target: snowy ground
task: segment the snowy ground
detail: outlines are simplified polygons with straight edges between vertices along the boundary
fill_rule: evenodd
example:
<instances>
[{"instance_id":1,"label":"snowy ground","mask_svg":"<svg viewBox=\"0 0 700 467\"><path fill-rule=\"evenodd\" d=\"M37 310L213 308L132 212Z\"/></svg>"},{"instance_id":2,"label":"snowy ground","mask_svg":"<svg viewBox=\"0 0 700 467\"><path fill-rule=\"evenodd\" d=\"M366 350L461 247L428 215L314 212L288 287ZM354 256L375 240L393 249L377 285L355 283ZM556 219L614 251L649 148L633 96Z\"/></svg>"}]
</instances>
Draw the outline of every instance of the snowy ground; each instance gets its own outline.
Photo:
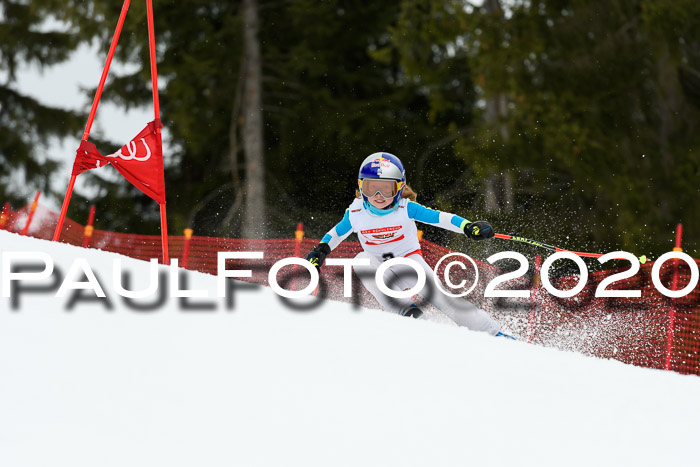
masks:
<instances>
[{"instance_id":1,"label":"snowy ground","mask_svg":"<svg viewBox=\"0 0 700 467\"><path fill-rule=\"evenodd\" d=\"M269 288L236 287L233 310L186 311L176 299L142 312L124 306L111 285L113 254L25 238L0 231L0 252L41 251L49 253L63 277L77 257L86 259L112 304L111 311L100 301L79 301L68 311L70 295L56 299L55 292L21 291L16 309L9 298L0 298L0 466L411 466L504 465L513 466L683 466L697 465L697 437L700 432L700 379L508 341L457 328L329 302L309 312L290 309ZM188 271L188 289L203 289L216 296L216 278ZM145 288L148 264L122 257L124 268L137 275L134 288ZM0 284L7 278L6 270L0 269Z\"/></svg>"}]
</instances>

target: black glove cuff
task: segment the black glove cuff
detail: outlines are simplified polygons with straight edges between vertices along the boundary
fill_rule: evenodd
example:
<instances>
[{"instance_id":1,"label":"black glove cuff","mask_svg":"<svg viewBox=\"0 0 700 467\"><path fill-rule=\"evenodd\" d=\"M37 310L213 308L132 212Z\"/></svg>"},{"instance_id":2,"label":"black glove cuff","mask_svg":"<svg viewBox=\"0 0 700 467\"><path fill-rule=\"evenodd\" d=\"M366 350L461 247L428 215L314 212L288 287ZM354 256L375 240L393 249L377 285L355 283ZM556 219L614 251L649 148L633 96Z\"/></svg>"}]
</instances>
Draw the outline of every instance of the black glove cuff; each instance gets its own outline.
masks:
<instances>
[{"instance_id":1,"label":"black glove cuff","mask_svg":"<svg viewBox=\"0 0 700 467\"><path fill-rule=\"evenodd\" d=\"M314 251L316 251L320 252L325 256L329 254L330 254L331 250L328 244L326 243L319 243L315 248L314 246Z\"/></svg>"}]
</instances>

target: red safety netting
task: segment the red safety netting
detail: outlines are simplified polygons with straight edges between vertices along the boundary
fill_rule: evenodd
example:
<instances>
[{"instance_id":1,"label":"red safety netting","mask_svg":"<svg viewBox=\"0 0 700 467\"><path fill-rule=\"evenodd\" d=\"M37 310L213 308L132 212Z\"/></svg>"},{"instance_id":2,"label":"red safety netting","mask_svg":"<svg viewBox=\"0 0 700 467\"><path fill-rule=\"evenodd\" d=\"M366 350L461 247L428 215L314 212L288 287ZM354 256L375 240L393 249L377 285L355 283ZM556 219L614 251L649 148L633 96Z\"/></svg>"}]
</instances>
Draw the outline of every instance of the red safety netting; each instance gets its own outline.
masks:
<instances>
[{"instance_id":1,"label":"red safety netting","mask_svg":"<svg viewBox=\"0 0 700 467\"><path fill-rule=\"evenodd\" d=\"M639 366L672 370L686 374L700 374L700 288L696 286L686 297L672 299L661 294L653 284L651 278L653 263L644 264L632 278L616 282L609 289L641 290L641 298L595 298L595 293L601 281L620 270L608 270L591 273L585 288L573 298L557 298L544 290L533 268L524 276L504 283L499 288L531 290L530 298L484 298L485 285L505 271L478 260L479 276L476 288L467 297L486 310L521 340L603 358L610 358ZM226 268L249 269L254 272L248 281L268 286L268 272L273 264L281 259L294 256L304 256L319 240L307 239L297 242L294 238L284 239L250 240L193 236L188 242L184 236L169 236L170 257L177 259L189 269L212 274L217 274L217 253L224 251L263 251L263 260L228 260ZM125 234L95 230L88 246L143 260L162 257L160 236ZM356 277L353 281L353 297L343 297L343 270L339 267L323 267L319 296L335 300L350 301L372 308L379 308L375 299L365 291ZM684 288L690 280L690 267L683 261L669 260L660 268L660 280L669 290L676 274L678 290ZM58 217L56 213L39 205L27 235L50 240ZM279 272L278 283L289 289L299 290L308 284L310 276L300 268L292 266ZM66 218L60 241L76 245L83 245L86 229L78 223ZM433 266L451 250L424 240L421 242L424 259ZM20 233L27 220L28 207L15 212L10 210L5 228ZM335 258L351 258L361 251L360 243L345 241L331 254ZM550 279L554 287L562 290L571 288L578 283L579 276L559 275L553 270ZM464 277L469 285L474 281L472 273L454 268L451 277L456 284ZM435 313L427 303L418 303L428 314Z\"/></svg>"}]
</instances>

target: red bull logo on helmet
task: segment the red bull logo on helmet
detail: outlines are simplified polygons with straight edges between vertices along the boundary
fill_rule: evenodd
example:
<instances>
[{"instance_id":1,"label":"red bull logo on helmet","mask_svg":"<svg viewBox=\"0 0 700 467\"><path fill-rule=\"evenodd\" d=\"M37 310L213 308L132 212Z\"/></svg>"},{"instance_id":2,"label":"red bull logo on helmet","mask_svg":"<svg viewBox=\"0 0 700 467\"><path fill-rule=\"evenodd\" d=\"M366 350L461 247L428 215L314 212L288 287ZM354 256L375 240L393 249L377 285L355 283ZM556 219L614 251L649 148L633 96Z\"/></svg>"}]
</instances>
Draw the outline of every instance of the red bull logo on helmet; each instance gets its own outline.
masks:
<instances>
[{"instance_id":1,"label":"red bull logo on helmet","mask_svg":"<svg viewBox=\"0 0 700 467\"><path fill-rule=\"evenodd\" d=\"M389 168L391 165L391 161L382 157L376 159L372 162L371 167Z\"/></svg>"}]
</instances>

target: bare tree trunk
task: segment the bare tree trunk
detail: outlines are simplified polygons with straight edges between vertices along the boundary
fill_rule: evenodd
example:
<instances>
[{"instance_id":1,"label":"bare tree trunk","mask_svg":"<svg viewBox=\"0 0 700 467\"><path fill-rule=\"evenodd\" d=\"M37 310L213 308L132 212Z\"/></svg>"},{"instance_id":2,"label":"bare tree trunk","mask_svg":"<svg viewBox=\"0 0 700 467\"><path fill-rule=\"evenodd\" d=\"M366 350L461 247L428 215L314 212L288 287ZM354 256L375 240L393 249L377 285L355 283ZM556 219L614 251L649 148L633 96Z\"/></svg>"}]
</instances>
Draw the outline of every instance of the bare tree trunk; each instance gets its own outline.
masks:
<instances>
[{"instance_id":1,"label":"bare tree trunk","mask_svg":"<svg viewBox=\"0 0 700 467\"><path fill-rule=\"evenodd\" d=\"M501 13L501 15L503 11L501 5L500 0L485 0L483 3L484 8L490 13Z\"/></svg>"},{"instance_id":2,"label":"bare tree trunk","mask_svg":"<svg viewBox=\"0 0 700 467\"><path fill-rule=\"evenodd\" d=\"M664 45L657 60L657 109L659 120L657 136L661 158L663 162L662 166L667 174L673 173L675 162L674 158L670 151L670 140L673 134L684 121L686 116L683 107L683 93L678 77L678 68L673 62L668 45Z\"/></svg>"},{"instance_id":3,"label":"bare tree trunk","mask_svg":"<svg viewBox=\"0 0 700 467\"><path fill-rule=\"evenodd\" d=\"M244 91L245 80L243 76L245 67L245 60L243 59L240 66L238 80L232 105L231 120L229 128L229 161L233 184L238 187L240 180L238 157L239 148L238 143L238 134L239 128L244 120L241 114L242 98Z\"/></svg>"},{"instance_id":4,"label":"bare tree trunk","mask_svg":"<svg viewBox=\"0 0 700 467\"><path fill-rule=\"evenodd\" d=\"M266 213L265 204L265 174L263 136L262 94L262 73L260 45L258 37L259 23L257 0L243 0L244 34L244 77L245 83L243 103L243 145L245 156L246 170L245 193L245 212L243 218L242 238L264 238L266 233L265 228Z\"/></svg>"},{"instance_id":5,"label":"bare tree trunk","mask_svg":"<svg viewBox=\"0 0 700 467\"><path fill-rule=\"evenodd\" d=\"M484 206L487 212L492 212L497 211L499 207L498 202L498 198L496 190L495 176L489 176L483 180L484 202Z\"/></svg>"},{"instance_id":6,"label":"bare tree trunk","mask_svg":"<svg viewBox=\"0 0 700 467\"><path fill-rule=\"evenodd\" d=\"M485 210L492 212L503 210L507 212L512 211L514 204L512 172L507 172L502 174L493 174L484 180ZM486 122L489 127L497 129L500 136L505 143L509 138L509 134L507 126L502 120L507 114L507 96L504 94L498 94L486 99L486 106L484 116ZM488 13L502 15L503 11L500 0L485 0L483 4Z\"/></svg>"},{"instance_id":7,"label":"bare tree trunk","mask_svg":"<svg viewBox=\"0 0 700 467\"><path fill-rule=\"evenodd\" d=\"M505 212L512 212L515 207L515 203L513 181L513 175L511 171L505 171L502 176L503 180L503 208Z\"/></svg>"}]
</instances>

